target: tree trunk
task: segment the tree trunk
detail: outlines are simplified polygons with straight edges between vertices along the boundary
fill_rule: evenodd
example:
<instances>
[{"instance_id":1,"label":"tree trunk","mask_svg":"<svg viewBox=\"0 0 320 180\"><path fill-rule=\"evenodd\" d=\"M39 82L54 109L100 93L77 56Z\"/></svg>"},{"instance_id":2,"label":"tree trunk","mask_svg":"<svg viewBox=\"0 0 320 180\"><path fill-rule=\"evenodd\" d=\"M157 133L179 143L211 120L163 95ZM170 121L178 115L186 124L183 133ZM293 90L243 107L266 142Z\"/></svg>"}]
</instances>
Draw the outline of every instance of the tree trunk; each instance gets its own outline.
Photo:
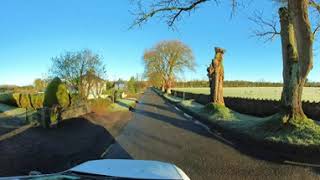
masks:
<instances>
[{"instance_id":1,"label":"tree trunk","mask_svg":"<svg viewBox=\"0 0 320 180\"><path fill-rule=\"evenodd\" d=\"M285 124L293 121L297 122L302 121L306 118L302 108L302 94L304 85L308 74L312 68L313 57L312 52L313 37L308 17L308 1L304 0L289 0L288 4L288 8L280 8L279 12L281 25L281 38L282 42L283 64L283 80L284 84L281 99L281 108L282 122Z\"/></svg>"},{"instance_id":2,"label":"tree trunk","mask_svg":"<svg viewBox=\"0 0 320 180\"><path fill-rule=\"evenodd\" d=\"M172 85L173 81L173 79L171 75L169 75L166 85L166 92L167 94L171 94Z\"/></svg>"},{"instance_id":3,"label":"tree trunk","mask_svg":"<svg viewBox=\"0 0 320 180\"><path fill-rule=\"evenodd\" d=\"M217 104L224 105L223 90L224 74L223 61L223 57L225 50L217 47L215 49L215 57L210 65L207 69L209 79L210 91L210 101L213 103Z\"/></svg>"}]
</instances>

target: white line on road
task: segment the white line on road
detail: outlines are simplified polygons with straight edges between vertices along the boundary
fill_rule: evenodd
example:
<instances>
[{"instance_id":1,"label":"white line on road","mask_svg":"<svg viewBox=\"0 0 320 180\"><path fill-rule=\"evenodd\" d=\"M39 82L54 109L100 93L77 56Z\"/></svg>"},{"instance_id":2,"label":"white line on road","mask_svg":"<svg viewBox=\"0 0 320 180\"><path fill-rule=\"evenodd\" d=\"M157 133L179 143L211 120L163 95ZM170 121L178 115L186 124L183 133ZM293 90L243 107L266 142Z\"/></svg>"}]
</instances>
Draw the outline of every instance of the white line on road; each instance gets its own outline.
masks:
<instances>
[{"instance_id":1,"label":"white line on road","mask_svg":"<svg viewBox=\"0 0 320 180\"><path fill-rule=\"evenodd\" d=\"M188 118L189 119L193 119L193 117L185 113L184 112L184 116Z\"/></svg>"},{"instance_id":2,"label":"white line on road","mask_svg":"<svg viewBox=\"0 0 320 180\"><path fill-rule=\"evenodd\" d=\"M293 165L304 166L311 167L315 167L319 168L320 166L319 164L315 164L305 163L297 162L285 160L284 163L285 163Z\"/></svg>"}]
</instances>

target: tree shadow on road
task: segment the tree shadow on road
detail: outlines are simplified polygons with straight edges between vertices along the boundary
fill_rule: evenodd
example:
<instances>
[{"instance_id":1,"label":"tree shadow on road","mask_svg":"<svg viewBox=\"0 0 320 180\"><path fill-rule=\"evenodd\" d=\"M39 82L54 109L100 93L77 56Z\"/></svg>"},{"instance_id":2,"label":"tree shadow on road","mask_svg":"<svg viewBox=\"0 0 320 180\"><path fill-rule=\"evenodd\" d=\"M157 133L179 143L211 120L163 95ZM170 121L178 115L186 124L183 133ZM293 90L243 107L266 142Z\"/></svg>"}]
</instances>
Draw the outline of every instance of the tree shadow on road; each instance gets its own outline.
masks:
<instances>
[{"instance_id":1,"label":"tree shadow on road","mask_svg":"<svg viewBox=\"0 0 320 180\"><path fill-rule=\"evenodd\" d=\"M133 159L133 158L121 145L117 142L115 142L115 143L111 145L107 152L103 155L103 158L110 159Z\"/></svg>"},{"instance_id":2,"label":"tree shadow on road","mask_svg":"<svg viewBox=\"0 0 320 180\"><path fill-rule=\"evenodd\" d=\"M236 142L231 142L232 144L231 146L230 141L227 141L223 138L222 137L215 134L208 132L208 130L201 126L195 124L194 120L189 120L182 116L183 117L172 117L165 115L143 110L136 110L135 112L142 115L150 117L156 120L164 122L172 125L178 128L184 129L202 136L211 138L220 142L230 147L230 146L235 149L241 153L251 157L257 158L257 159L270 161L276 163L282 163L285 159L276 153L269 152L265 151L257 151L257 149L253 147L249 147L239 144ZM195 142L189 142L192 143L197 143Z\"/></svg>"},{"instance_id":3,"label":"tree shadow on road","mask_svg":"<svg viewBox=\"0 0 320 180\"><path fill-rule=\"evenodd\" d=\"M163 122L168 123L176 127L190 131L197 134L202 135L200 136L213 137L208 132L204 131L202 127L198 126L195 125L193 121L187 119L183 116L179 114L174 114L179 116L177 117L172 117L157 113L143 110L138 109L140 110L136 110L135 113L136 113L153 118L153 119L158 120Z\"/></svg>"},{"instance_id":4,"label":"tree shadow on road","mask_svg":"<svg viewBox=\"0 0 320 180\"><path fill-rule=\"evenodd\" d=\"M155 104L147 103L141 103L142 105L151 106L165 111L174 112L172 113L176 113L178 112L174 110L165 106ZM168 106L171 105L169 103L165 102L164 104Z\"/></svg>"},{"instance_id":5,"label":"tree shadow on road","mask_svg":"<svg viewBox=\"0 0 320 180\"><path fill-rule=\"evenodd\" d=\"M100 159L101 155L112 142L114 142L114 137L103 127L83 118L74 118L60 123L57 128L50 129L46 129L39 127L29 129L15 136L0 142L0 163L0 176L25 175L34 170L44 173L51 173L66 170L78 164L89 160Z\"/></svg>"}]
</instances>

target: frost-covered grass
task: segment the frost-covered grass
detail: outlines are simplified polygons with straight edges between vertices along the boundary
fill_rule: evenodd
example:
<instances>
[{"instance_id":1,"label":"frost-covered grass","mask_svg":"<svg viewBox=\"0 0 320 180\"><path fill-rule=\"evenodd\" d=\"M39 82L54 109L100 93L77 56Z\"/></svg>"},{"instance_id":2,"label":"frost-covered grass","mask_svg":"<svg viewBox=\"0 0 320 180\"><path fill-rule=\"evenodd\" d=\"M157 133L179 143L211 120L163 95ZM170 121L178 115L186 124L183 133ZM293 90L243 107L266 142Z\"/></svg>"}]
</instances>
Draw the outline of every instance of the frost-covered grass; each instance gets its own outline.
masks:
<instances>
[{"instance_id":1,"label":"frost-covered grass","mask_svg":"<svg viewBox=\"0 0 320 180\"><path fill-rule=\"evenodd\" d=\"M279 100L281 96L282 88L283 87L226 87L228 88L224 88L224 96L227 97L242 97L259 99L272 99ZM303 91L303 95L302 99L305 100L320 102L320 88L318 87L305 87ZM210 93L209 88L177 88L173 89L176 90L194 93L208 94Z\"/></svg>"},{"instance_id":2,"label":"frost-covered grass","mask_svg":"<svg viewBox=\"0 0 320 180\"><path fill-rule=\"evenodd\" d=\"M210 105L205 106L198 103L192 100L185 100L180 102L180 106L181 105L194 113L198 114L207 119L211 122L227 129L240 133L245 134L256 139L261 140L266 140L276 142L280 142L289 144L309 146L307 145L320 145L320 127L315 121L308 119L303 121L303 123L293 123L289 126L283 126L280 119L280 115L269 116L271 117L261 118L238 113L227 108L222 106ZM166 98L169 96L165 96Z\"/></svg>"}]
</instances>

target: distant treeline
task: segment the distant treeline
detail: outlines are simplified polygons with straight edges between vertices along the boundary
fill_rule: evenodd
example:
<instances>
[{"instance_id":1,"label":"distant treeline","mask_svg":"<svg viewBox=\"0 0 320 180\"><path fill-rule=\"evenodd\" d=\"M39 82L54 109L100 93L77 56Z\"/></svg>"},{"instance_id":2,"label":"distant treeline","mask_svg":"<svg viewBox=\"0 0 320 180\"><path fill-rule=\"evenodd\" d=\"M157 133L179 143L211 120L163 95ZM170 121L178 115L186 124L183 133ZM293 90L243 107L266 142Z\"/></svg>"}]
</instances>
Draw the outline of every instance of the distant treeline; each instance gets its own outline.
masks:
<instances>
[{"instance_id":1,"label":"distant treeline","mask_svg":"<svg viewBox=\"0 0 320 180\"><path fill-rule=\"evenodd\" d=\"M27 86L23 86L9 85L0 85L0 93L16 92L36 92L34 87L31 85Z\"/></svg>"},{"instance_id":2,"label":"distant treeline","mask_svg":"<svg viewBox=\"0 0 320 180\"><path fill-rule=\"evenodd\" d=\"M249 81L235 80L233 81L224 81L224 87L282 87L283 85L283 83L279 82L259 82ZM175 87L209 87L209 82L207 81L194 80L194 81L181 82L177 82L175 83ZM305 85L305 87L320 87L320 82L307 82Z\"/></svg>"}]
</instances>

